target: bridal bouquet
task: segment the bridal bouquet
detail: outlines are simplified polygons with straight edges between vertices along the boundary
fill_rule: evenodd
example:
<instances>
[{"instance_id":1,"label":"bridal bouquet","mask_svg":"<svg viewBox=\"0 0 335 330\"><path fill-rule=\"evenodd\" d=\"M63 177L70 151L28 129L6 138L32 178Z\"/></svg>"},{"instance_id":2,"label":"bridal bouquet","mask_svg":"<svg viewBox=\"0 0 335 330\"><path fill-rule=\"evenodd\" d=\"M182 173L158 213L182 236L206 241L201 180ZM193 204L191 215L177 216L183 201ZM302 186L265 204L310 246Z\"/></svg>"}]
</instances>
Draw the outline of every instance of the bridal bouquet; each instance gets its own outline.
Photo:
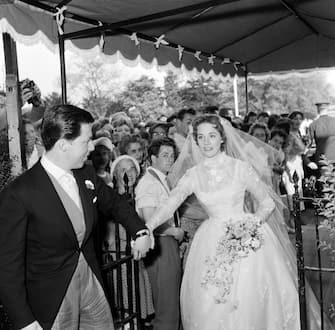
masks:
<instances>
[{"instance_id":1,"label":"bridal bouquet","mask_svg":"<svg viewBox=\"0 0 335 330\"><path fill-rule=\"evenodd\" d=\"M216 287L216 291L217 293L214 298L216 303L226 303L226 297L230 294L233 281L233 267L237 260L248 256L250 252L258 250L262 245L264 240L263 235L260 230L261 222L258 218L250 214L244 217L240 220L231 220L223 224L223 236L219 238L216 248L215 257L206 257L206 270L203 277L202 286L208 288L210 285Z\"/></svg>"}]
</instances>

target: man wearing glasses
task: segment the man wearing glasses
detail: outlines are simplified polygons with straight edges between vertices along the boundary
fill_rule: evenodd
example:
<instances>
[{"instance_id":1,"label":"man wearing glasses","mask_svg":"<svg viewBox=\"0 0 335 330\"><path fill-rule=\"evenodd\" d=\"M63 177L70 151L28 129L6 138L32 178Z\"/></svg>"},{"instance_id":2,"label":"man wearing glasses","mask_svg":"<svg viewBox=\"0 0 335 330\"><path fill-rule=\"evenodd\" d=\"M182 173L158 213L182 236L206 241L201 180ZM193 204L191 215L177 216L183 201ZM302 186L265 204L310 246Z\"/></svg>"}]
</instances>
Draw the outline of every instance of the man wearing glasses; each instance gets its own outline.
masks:
<instances>
[{"instance_id":1,"label":"man wearing glasses","mask_svg":"<svg viewBox=\"0 0 335 330\"><path fill-rule=\"evenodd\" d=\"M168 131L172 124L164 122L156 122L151 126L149 130L150 138L151 141L155 140L158 138L163 138L168 136Z\"/></svg>"}]
</instances>

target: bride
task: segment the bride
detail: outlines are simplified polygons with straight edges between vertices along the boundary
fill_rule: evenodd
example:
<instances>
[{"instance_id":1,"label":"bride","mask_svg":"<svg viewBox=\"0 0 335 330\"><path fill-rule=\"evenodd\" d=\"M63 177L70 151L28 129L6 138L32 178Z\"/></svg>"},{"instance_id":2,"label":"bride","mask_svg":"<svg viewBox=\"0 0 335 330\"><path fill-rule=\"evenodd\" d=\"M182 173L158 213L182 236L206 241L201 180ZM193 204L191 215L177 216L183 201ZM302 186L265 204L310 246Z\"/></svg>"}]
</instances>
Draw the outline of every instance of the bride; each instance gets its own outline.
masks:
<instances>
[{"instance_id":1,"label":"bride","mask_svg":"<svg viewBox=\"0 0 335 330\"><path fill-rule=\"evenodd\" d=\"M204 221L196 233L189 253L183 278L181 292L181 311L184 330L300 330L299 303L297 285L295 254L281 220L269 187L259 178L263 173L257 173L257 155L254 150L248 155L245 141L229 123L214 115L205 115L196 118L193 123L193 135L196 145L190 136L188 145L182 153L179 172L184 172L185 167L190 167L178 182L166 204L155 213L147 223L148 227L153 230L172 216L174 212L189 194L194 193L208 215L208 220ZM309 287L307 291L309 322L309 329L320 329L319 305ZM246 212L245 196L247 191L257 209L255 213Z\"/></svg>"}]
</instances>

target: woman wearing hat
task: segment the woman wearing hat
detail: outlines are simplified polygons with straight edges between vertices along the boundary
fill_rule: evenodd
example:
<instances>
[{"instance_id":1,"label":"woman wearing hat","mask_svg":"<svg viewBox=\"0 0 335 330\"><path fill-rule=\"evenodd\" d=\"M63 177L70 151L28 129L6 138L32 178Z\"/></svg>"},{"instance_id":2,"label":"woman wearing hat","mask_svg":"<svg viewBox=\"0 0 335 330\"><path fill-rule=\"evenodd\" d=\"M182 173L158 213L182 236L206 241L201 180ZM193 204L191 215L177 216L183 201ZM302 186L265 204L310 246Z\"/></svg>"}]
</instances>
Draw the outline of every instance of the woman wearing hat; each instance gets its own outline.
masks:
<instances>
[{"instance_id":1,"label":"woman wearing hat","mask_svg":"<svg viewBox=\"0 0 335 330\"><path fill-rule=\"evenodd\" d=\"M140 167L135 158L127 155L123 155L116 158L112 164L110 173L113 179L114 188L117 189L118 193L122 195L128 194L130 205L134 207L133 202L131 198L139 176L140 174ZM151 288L147 272L145 268L142 260L138 262L139 268L139 279L140 299L141 319L145 319L150 315L154 313ZM116 249L115 238L115 222L109 222L107 226L107 234L105 238L106 248L114 254ZM126 310L128 307L127 284L127 274L125 264L122 267L122 280L123 300L123 304ZM126 233L122 226L120 229L120 244L121 254L125 254L126 242ZM135 294L133 291L133 303L135 306Z\"/></svg>"},{"instance_id":2,"label":"woman wearing hat","mask_svg":"<svg viewBox=\"0 0 335 330\"><path fill-rule=\"evenodd\" d=\"M93 141L95 148L90 155L90 158L98 176L102 178L107 185L113 187L113 182L112 177L110 173L110 164L114 158L113 151L114 147L110 139L106 137L101 137Z\"/></svg>"}]
</instances>

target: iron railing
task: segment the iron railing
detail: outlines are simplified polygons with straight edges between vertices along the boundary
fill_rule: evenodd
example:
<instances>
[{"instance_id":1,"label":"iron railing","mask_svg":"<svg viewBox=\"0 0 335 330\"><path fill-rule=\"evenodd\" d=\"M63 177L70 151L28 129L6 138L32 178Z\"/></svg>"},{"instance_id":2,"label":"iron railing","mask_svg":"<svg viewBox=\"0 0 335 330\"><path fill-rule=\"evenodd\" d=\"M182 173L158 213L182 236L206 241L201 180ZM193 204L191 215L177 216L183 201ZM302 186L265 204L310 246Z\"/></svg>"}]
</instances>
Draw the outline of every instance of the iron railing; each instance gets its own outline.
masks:
<instances>
[{"instance_id":1,"label":"iron railing","mask_svg":"<svg viewBox=\"0 0 335 330\"><path fill-rule=\"evenodd\" d=\"M115 223L115 248L104 252L102 270L105 283L108 292L107 296L113 313L114 325L116 329L141 329L140 314L141 316L140 306L139 277L138 262L134 261L131 254L130 238L127 234L126 247L122 250L120 235L120 225Z\"/></svg>"},{"instance_id":2,"label":"iron railing","mask_svg":"<svg viewBox=\"0 0 335 330\"><path fill-rule=\"evenodd\" d=\"M138 267L138 262L134 261L131 254L130 238L127 234L126 248L122 251L120 244L120 224L115 224L116 229L115 234L115 250L105 251L102 256L103 258L102 270L103 276L107 290L107 298L111 308L113 316L115 329L122 329L141 330L140 313L140 301ZM0 303L0 330L12 330L13 328L9 319L2 305ZM128 304L125 304L124 295L127 295L127 300ZM122 273L126 273L126 277L122 276Z\"/></svg>"},{"instance_id":3,"label":"iron railing","mask_svg":"<svg viewBox=\"0 0 335 330\"><path fill-rule=\"evenodd\" d=\"M318 272L320 313L321 323L321 330L325 330L325 311L323 289L323 273L335 273L335 268L327 268L322 266L322 260L320 248L320 233L319 229L320 223L320 215L317 207L319 198L316 197L316 190L314 186L314 197L301 197L298 190L298 176L295 171L293 178L295 188L295 192L293 196L293 213L295 228L296 258L297 258L298 286L300 309L301 330L308 330L308 320L306 300L306 287L305 278L306 272ZM317 266L306 266L304 259L303 239L302 230L301 207L301 202L306 202L313 206L315 218L315 237L317 257Z\"/></svg>"}]
</instances>

